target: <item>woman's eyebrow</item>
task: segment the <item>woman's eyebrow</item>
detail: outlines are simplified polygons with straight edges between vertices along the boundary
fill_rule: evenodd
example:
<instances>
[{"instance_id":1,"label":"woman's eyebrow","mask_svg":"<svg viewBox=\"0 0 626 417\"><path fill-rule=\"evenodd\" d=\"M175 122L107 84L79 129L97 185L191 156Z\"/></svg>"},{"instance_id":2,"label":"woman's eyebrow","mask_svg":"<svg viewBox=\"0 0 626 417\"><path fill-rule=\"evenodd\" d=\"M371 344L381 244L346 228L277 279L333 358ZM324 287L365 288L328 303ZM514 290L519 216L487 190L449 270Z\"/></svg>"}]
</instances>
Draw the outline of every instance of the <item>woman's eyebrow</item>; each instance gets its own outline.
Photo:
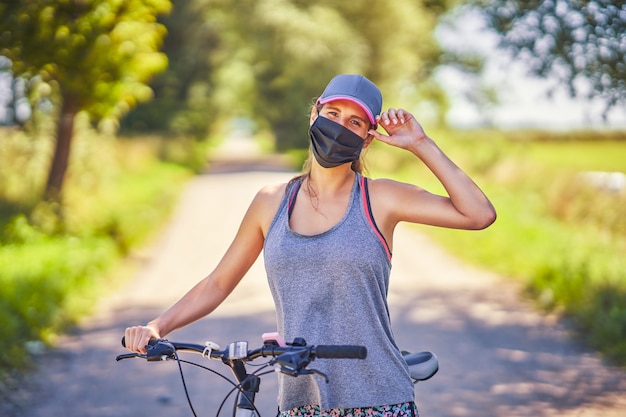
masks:
<instances>
[{"instance_id":1,"label":"woman's eyebrow","mask_svg":"<svg viewBox=\"0 0 626 417\"><path fill-rule=\"evenodd\" d=\"M326 109L342 113L341 109L338 107L333 106L331 105L327 105ZM356 114L352 114L350 117L358 119L364 123L368 123L369 122L368 120L363 118Z\"/></svg>"},{"instance_id":2,"label":"woman's eyebrow","mask_svg":"<svg viewBox=\"0 0 626 417\"><path fill-rule=\"evenodd\" d=\"M358 119L364 123L369 123L369 120L364 119L361 117L355 114L356 115L351 116Z\"/></svg>"},{"instance_id":3,"label":"woman's eyebrow","mask_svg":"<svg viewBox=\"0 0 626 417\"><path fill-rule=\"evenodd\" d=\"M369 123L369 121L363 118L357 114L353 114L349 117L357 119L363 123Z\"/></svg>"}]
</instances>

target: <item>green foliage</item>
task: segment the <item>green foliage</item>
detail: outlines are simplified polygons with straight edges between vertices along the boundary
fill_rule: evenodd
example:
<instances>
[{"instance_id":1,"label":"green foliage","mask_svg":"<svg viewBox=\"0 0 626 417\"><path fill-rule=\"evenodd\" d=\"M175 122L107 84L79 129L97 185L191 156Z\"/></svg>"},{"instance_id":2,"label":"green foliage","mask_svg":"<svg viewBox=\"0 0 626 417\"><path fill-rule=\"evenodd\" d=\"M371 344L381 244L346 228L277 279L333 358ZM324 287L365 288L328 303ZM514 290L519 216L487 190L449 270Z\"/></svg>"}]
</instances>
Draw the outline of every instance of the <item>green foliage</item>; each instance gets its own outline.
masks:
<instances>
[{"instance_id":1,"label":"green foliage","mask_svg":"<svg viewBox=\"0 0 626 417\"><path fill-rule=\"evenodd\" d=\"M626 132L622 131L604 133L589 131L584 131L577 134L562 134L563 140L554 140L553 133L540 135L540 141L532 141L528 143L522 139L519 143L525 143L523 149L532 159L547 165L561 168L567 171L626 171L626 146L619 146L619 142L626 143ZM537 134L527 133L528 136L536 138Z\"/></svg>"},{"instance_id":2,"label":"green foliage","mask_svg":"<svg viewBox=\"0 0 626 417\"><path fill-rule=\"evenodd\" d=\"M601 260L610 265L599 265L592 252L586 260L584 255L568 263L538 271L529 282L529 294L540 301L548 309L560 309L572 318L577 331L577 336L586 344L602 351L610 358L621 364L626 362L626 290L626 274L624 270L624 262L619 263L615 260L601 255Z\"/></svg>"},{"instance_id":3,"label":"green foliage","mask_svg":"<svg viewBox=\"0 0 626 417\"><path fill-rule=\"evenodd\" d=\"M433 36L438 17L451 8L456 1L408 0L389 2L339 2L327 0L314 3L297 0L224 0L216 1L188 0L175 3L173 13L162 20L169 32L163 49L169 57L170 68L154 81L155 100L134 110L123 123L126 127L134 129L164 127L177 134L191 134L202 139L213 136L232 118L249 118L255 122L257 132L269 131L276 137L276 146L279 150L308 147L306 124L313 98L319 95L332 76L344 72L362 73L379 83L386 93L387 105L411 106L428 99L441 111L445 108L442 93L429 78L442 55Z\"/></svg>"},{"instance_id":4,"label":"green foliage","mask_svg":"<svg viewBox=\"0 0 626 417\"><path fill-rule=\"evenodd\" d=\"M626 231L626 190L618 192L596 187L586 181L583 171L626 171L626 142L612 139L623 136L623 132L550 133L546 132L504 132L472 131L468 132L436 132L432 135L444 150L483 187L498 211L498 219L490 228L479 232L460 231L436 228L421 228L455 254L470 262L523 282L529 296L541 307L561 313L570 318L578 336L585 344L597 349L620 364L626 364ZM384 147L375 147L368 156L372 170L377 175L400 168L391 176L417 183L434 192L444 192L432 175L413 156ZM572 136L586 140L571 141Z\"/></svg>"},{"instance_id":5,"label":"green foliage","mask_svg":"<svg viewBox=\"0 0 626 417\"><path fill-rule=\"evenodd\" d=\"M163 70L167 64L166 55L157 52L166 29L156 22L156 15L169 11L170 5L169 0L93 0L78 2L68 0L56 1L25 0L17 2L3 2L0 6L0 53L13 61L13 75L29 78L40 77L63 95L76 97L79 110L86 110L97 119L105 118L114 122L138 102L151 99L151 89L145 84L153 74Z\"/></svg>"},{"instance_id":6,"label":"green foliage","mask_svg":"<svg viewBox=\"0 0 626 417\"><path fill-rule=\"evenodd\" d=\"M28 136L24 131L6 128L0 128L0 134L2 138L0 142L0 199L15 204L35 204L36 198L40 193L46 173L47 157L51 151L52 145L50 138ZM29 174L23 176L15 175L16 172ZM3 205L4 210L8 210L7 205Z\"/></svg>"},{"instance_id":7,"label":"green foliage","mask_svg":"<svg viewBox=\"0 0 626 417\"><path fill-rule=\"evenodd\" d=\"M90 0L78 2L72 0L54 1L24 0L26 1L0 3L0 54L12 60L12 76L28 80L32 91L31 98L41 100L32 104L37 111L42 101L57 107L57 120L56 141L45 189L45 199L60 203L71 148L75 116L82 111L99 123L101 129L110 132L116 131L119 119L140 101L148 101L153 95L147 84L148 80L167 66L166 56L158 51L166 28L156 21L157 14L168 12L171 5L169 0Z\"/></svg>"},{"instance_id":8,"label":"green foliage","mask_svg":"<svg viewBox=\"0 0 626 417\"><path fill-rule=\"evenodd\" d=\"M157 76L150 84L154 92L154 99L147 103L140 104L122 121L122 132L168 132L198 139L204 139L215 120L214 114L214 106L211 99L214 89L211 74L215 69L210 57L217 47L220 35L216 25L208 23L208 9L211 3L192 0L181 0L175 2L172 12L158 19L169 31L163 42L162 52L167 55L169 64L167 70Z\"/></svg>"},{"instance_id":9,"label":"green foliage","mask_svg":"<svg viewBox=\"0 0 626 417\"><path fill-rule=\"evenodd\" d=\"M432 11L426 9L421 2L366 3L360 2L341 3L333 2L320 2L313 4L289 4L285 1L278 10L272 1L257 7L257 20L264 23L259 34L254 34L256 39L268 39L259 48L255 48L256 78L259 97L253 108L254 112L267 120L276 134L278 149L309 146L302 122L308 117L311 100L318 95L331 77L339 72L358 72L368 76L389 92L386 98L388 104L403 99L406 106L417 100L419 90L415 86L422 86L437 61L438 49L431 34L437 19ZM390 24L404 29L397 31L385 30ZM377 36L384 31L385 37Z\"/></svg>"},{"instance_id":10,"label":"green foliage","mask_svg":"<svg viewBox=\"0 0 626 417\"><path fill-rule=\"evenodd\" d=\"M570 224L584 224L599 233L605 233L609 236L619 236L626 237L626 218L621 208L626 207L626 193L608 187L609 184L603 185L594 183L591 173L564 175L553 183L544 197L546 204L546 209L549 214Z\"/></svg>"},{"instance_id":11,"label":"green foliage","mask_svg":"<svg viewBox=\"0 0 626 417\"><path fill-rule=\"evenodd\" d=\"M0 355L0 385L4 373L28 364L27 347L40 342L48 343L91 309L99 296L118 280L116 268L124 256L150 238L166 218L191 171L178 165L160 160L157 156L170 155L169 147L157 138L117 140L100 136L83 126L77 133L76 151L72 159L72 174L68 179L63 217L59 217L55 203L40 202L32 198L33 190L41 186L46 173L32 167L49 148L50 138L29 138L20 131L1 130L4 140L0 142L0 231L0 325L8 345ZM180 151L176 157L183 161Z\"/></svg>"},{"instance_id":12,"label":"green foliage","mask_svg":"<svg viewBox=\"0 0 626 417\"><path fill-rule=\"evenodd\" d=\"M610 107L625 103L626 97L626 68L624 64L626 53L626 19L624 15L626 8L623 1L615 2L600 0L574 1L472 0L467 3L478 5L487 18L489 26L501 35L501 45L509 50L517 60L524 61L532 74L542 78L549 76L556 78L555 88L566 88L572 97L582 96L588 99L601 98L606 104L604 116Z\"/></svg>"},{"instance_id":13,"label":"green foliage","mask_svg":"<svg viewBox=\"0 0 626 417\"><path fill-rule=\"evenodd\" d=\"M114 241L95 237L91 238L81 238L69 236L49 237L38 231L28 224L24 217L15 217L7 227L11 238L18 241L3 244L0 254L0 322L5 340L8 346L0 355L0 370L5 370L25 365L24 343L31 341L39 341L50 342L52 336L87 311L94 298L95 290L101 286L93 280L100 278L104 271L120 258Z\"/></svg>"}]
</instances>

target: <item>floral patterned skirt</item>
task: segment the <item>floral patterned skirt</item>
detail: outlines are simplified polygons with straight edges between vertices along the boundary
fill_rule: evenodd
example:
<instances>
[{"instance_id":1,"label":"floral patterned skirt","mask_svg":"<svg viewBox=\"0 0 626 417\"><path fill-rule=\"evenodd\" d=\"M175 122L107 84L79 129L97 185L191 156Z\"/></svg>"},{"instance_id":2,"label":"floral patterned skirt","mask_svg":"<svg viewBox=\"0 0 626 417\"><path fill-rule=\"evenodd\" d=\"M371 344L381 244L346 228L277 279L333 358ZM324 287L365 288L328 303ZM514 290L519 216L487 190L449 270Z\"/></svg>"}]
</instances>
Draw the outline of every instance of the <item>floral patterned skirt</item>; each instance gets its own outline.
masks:
<instances>
[{"instance_id":1,"label":"floral patterned skirt","mask_svg":"<svg viewBox=\"0 0 626 417\"><path fill-rule=\"evenodd\" d=\"M319 406L315 405L309 405L298 407L285 411L279 412L278 417L419 417L417 408L414 402L403 403L390 405L358 408L335 408L327 410L321 410Z\"/></svg>"}]
</instances>

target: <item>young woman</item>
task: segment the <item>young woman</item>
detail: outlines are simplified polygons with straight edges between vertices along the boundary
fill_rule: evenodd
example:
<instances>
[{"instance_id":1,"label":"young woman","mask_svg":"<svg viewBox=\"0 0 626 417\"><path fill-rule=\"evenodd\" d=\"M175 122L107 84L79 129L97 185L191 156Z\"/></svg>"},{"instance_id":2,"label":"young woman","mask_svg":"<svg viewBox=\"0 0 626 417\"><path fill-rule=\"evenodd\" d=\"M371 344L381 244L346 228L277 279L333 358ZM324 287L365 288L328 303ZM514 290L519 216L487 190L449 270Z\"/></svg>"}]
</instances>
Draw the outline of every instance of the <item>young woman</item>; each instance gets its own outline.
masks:
<instances>
[{"instance_id":1,"label":"young woman","mask_svg":"<svg viewBox=\"0 0 626 417\"><path fill-rule=\"evenodd\" d=\"M407 367L393 338L386 299L391 267L394 228L401 221L461 229L484 229L496 219L495 210L478 186L442 152L408 111L392 108L382 113L382 94L372 82L360 75L344 74L332 79L311 111L309 133L312 149L304 173L285 184L265 186L254 198L231 245L216 268L168 310L146 325L127 328L125 334L128 350L144 353L149 337L162 337L211 313L232 291L263 250L268 281L276 306L278 330L286 341L300 336L312 344L342 344L365 345L369 352L366 360L317 361L315 367L329 376L329 384L313 376L288 377L279 374L279 408L281 416L343 415L394 416L415 416L414 391ZM361 173L360 154L374 139L413 153L435 174L447 191L447 196L435 195L417 186L388 179L367 179ZM380 125L386 134L376 131Z\"/></svg>"}]
</instances>

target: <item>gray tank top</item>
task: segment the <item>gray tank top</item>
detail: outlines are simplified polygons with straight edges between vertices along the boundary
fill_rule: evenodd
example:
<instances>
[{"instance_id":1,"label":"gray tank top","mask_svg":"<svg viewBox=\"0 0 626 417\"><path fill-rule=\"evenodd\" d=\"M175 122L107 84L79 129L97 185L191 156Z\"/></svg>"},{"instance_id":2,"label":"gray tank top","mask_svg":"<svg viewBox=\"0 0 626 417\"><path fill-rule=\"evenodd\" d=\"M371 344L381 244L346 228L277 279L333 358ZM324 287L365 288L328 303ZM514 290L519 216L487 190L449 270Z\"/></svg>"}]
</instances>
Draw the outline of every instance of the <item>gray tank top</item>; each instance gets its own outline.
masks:
<instances>
[{"instance_id":1,"label":"gray tank top","mask_svg":"<svg viewBox=\"0 0 626 417\"><path fill-rule=\"evenodd\" d=\"M279 374L278 404L281 412L305 405L319 405L321 409L369 407L414 401L414 389L406 364L394 340L386 301L391 267L391 255L371 216L366 179L357 173L346 213L336 225L321 234L309 236L296 233L289 227L289 216L300 185L297 181L286 192L265 239L264 258L269 285L276 305L278 330L287 343L300 336L313 345L332 344L365 345L368 351L367 359L317 359L309 366L328 375L329 383L318 377L310 375L293 377Z\"/></svg>"}]
</instances>

